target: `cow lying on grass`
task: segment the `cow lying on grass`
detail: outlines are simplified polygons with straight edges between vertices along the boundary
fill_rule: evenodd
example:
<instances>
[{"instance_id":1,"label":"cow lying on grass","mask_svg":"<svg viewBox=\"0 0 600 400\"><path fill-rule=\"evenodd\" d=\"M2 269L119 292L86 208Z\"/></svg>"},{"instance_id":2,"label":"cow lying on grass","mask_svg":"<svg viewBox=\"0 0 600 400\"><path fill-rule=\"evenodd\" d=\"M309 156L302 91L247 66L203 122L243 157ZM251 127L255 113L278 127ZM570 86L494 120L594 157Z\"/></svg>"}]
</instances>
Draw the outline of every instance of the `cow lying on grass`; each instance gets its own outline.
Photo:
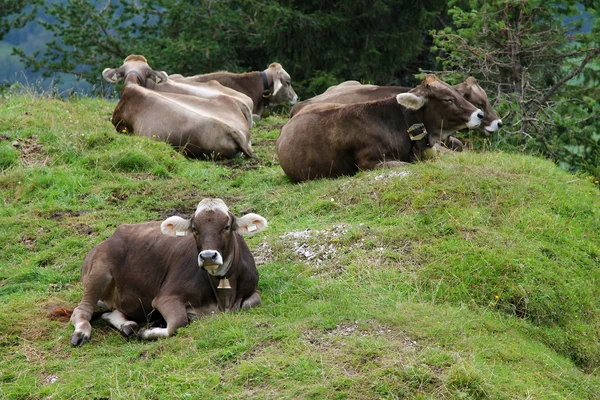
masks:
<instances>
[{"instance_id":1,"label":"cow lying on grass","mask_svg":"<svg viewBox=\"0 0 600 400\"><path fill-rule=\"evenodd\" d=\"M357 81L347 81L328 88L324 93L298 103L291 109L289 115L292 117L297 114L304 108L313 104L322 103L350 104L383 99L391 97L401 93L409 92L411 88L395 86L364 85ZM489 135L502 127L502 121L492 106L485 92L474 77L469 77L464 82L453 86L461 95L476 107L483 111L485 117L478 129ZM444 142L448 147L454 150L462 150L462 143L456 138L450 137Z\"/></svg>"},{"instance_id":2,"label":"cow lying on grass","mask_svg":"<svg viewBox=\"0 0 600 400\"><path fill-rule=\"evenodd\" d=\"M234 73L223 71L208 74L191 76L192 77L174 76L172 79L182 82L205 82L214 80L225 86L233 89L245 94L251 98L254 104L253 114L258 118L262 117L264 110L273 105L284 104L296 104L298 98L292 86L290 75L287 73L279 63L272 63L266 70L243 73Z\"/></svg>"},{"instance_id":3,"label":"cow lying on grass","mask_svg":"<svg viewBox=\"0 0 600 400\"><path fill-rule=\"evenodd\" d=\"M191 85L187 92L158 91L158 86L169 79L164 72L154 71L143 56L129 55L121 67L105 69L102 74L105 80L114 83L123 80L123 87L120 100L113 113L112 122L118 132L125 132L165 141L188 156L202 158L234 158L242 153L249 157L253 155L249 140L251 134L248 116L248 112L244 113L239 100L226 94L210 98L202 98L190 93Z\"/></svg>"},{"instance_id":4,"label":"cow lying on grass","mask_svg":"<svg viewBox=\"0 0 600 400\"><path fill-rule=\"evenodd\" d=\"M259 215L250 213L241 217L235 217L221 199L204 199L199 204L190 220L174 216L161 221L119 226L113 235L92 249L84 261L81 273L84 289L82 300L72 313L71 320L75 328L70 342L74 345L82 345L89 341L92 328L90 322L96 306L99 302L110 310L101 316L128 338L137 330L139 338L149 340L175 335L178 328L188 325L189 319L218 312L233 311L250 308L262 304L257 290L258 274L253 256L241 235L251 235L263 231L267 225L267 221ZM166 327L153 327L138 330L138 324L157 320L165 320Z\"/></svg>"},{"instance_id":5,"label":"cow lying on grass","mask_svg":"<svg viewBox=\"0 0 600 400\"><path fill-rule=\"evenodd\" d=\"M452 87L430 73L421 85L409 91L386 99L345 105L325 103L310 105L294 116L282 128L276 146L280 164L285 173L295 182L313 179L352 175L361 170L373 169L379 166L391 166L422 159L427 146L432 146L458 129L478 127L484 118L483 112L474 106Z\"/></svg>"}]
</instances>

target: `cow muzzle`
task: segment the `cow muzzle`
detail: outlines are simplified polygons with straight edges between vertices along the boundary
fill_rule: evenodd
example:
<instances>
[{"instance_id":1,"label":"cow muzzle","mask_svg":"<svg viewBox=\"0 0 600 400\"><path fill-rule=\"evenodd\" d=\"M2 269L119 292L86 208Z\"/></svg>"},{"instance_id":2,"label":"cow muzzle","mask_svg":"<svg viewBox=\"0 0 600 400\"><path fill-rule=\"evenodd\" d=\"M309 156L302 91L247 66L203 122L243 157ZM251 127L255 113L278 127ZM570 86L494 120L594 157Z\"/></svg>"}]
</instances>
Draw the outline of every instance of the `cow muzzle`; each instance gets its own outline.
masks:
<instances>
[{"instance_id":1,"label":"cow muzzle","mask_svg":"<svg viewBox=\"0 0 600 400\"><path fill-rule=\"evenodd\" d=\"M198 258L198 263L199 267L205 269L209 274L214 275L218 275L218 270L223 264L223 260L222 256L220 252L215 250L204 250L199 253Z\"/></svg>"},{"instance_id":2,"label":"cow muzzle","mask_svg":"<svg viewBox=\"0 0 600 400\"><path fill-rule=\"evenodd\" d=\"M501 128L503 124L501 119L496 119L498 120L491 121L493 122L489 125L485 127L485 130L490 133L496 132L497 131Z\"/></svg>"},{"instance_id":3,"label":"cow muzzle","mask_svg":"<svg viewBox=\"0 0 600 400\"><path fill-rule=\"evenodd\" d=\"M468 122L467 125L468 128L474 128L479 126L482 122L484 117L484 113L481 110L477 109L472 113Z\"/></svg>"}]
</instances>

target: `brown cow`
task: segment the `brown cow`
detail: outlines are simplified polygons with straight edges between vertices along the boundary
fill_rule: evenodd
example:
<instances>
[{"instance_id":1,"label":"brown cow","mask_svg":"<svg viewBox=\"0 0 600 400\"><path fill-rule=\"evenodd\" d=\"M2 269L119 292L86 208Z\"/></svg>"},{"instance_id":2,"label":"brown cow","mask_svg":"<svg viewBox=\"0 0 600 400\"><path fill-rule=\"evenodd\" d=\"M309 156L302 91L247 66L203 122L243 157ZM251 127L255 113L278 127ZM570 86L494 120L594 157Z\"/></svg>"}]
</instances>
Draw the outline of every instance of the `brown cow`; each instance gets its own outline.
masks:
<instances>
[{"instance_id":1,"label":"brown cow","mask_svg":"<svg viewBox=\"0 0 600 400\"><path fill-rule=\"evenodd\" d=\"M421 85L411 90L386 99L345 105L324 103L311 105L292 118L282 128L276 146L280 164L286 174L294 181L351 175L361 170L371 169L380 166L391 166L422 159L425 144L432 145L455 131L466 127L473 128L479 125L484 117L482 111L476 108L449 85L441 81L435 75L429 74Z\"/></svg>"},{"instance_id":2,"label":"brown cow","mask_svg":"<svg viewBox=\"0 0 600 400\"><path fill-rule=\"evenodd\" d=\"M347 81L335 86L330 87L322 94L298 103L291 109L289 114L291 118L298 113L305 107L312 104L323 103L349 104L388 98L399 93L409 92L412 88L392 86L363 85L356 81ZM498 130L502 127L502 122L498 115L491 105L485 92L479 85L475 78L469 77L463 82L457 85L453 86L459 93L475 106L484 112L484 120L479 128L488 133L492 133Z\"/></svg>"},{"instance_id":3,"label":"brown cow","mask_svg":"<svg viewBox=\"0 0 600 400\"><path fill-rule=\"evenodd\" d=\"M168 142L175 148L181 150L190 157L213 157L234 158L242 153L250 157L253 153L250 144L250 126L237 101L226 95L218 96L210 99L178 93L164 92L148 89L148 80L153 80L158 86L169 79L164 72L153 71L143 56L132 55L127 57L123 65L115 69L108 68L103 71L103 78L110 82L124 81L121 98L113 113L112 122L117 131L131 133Z\"/></svg>"},{"instance_id":4,"label":"brown cow","mask_svg":"<svg viewBox=\"0 0 600 400\"><path fill-rule=\"evenodd\" d=\"M206 82L178 82L169 78L159 84L150 79L146 80L146 87L157 92L176 93L194 96L202 98L212 99L224 95L230 97L235 100L247 120L250 127L253 125L252 110L254 109L252 100L247 95L225 86L214 80Z\"/></svg>"},{"instance_id":5,"label":"brown cow","mask_svg":"<svg viewBox=\"0 0 600 400\"><path fill-rule=\"evenodd\" d=\"M184 78L177 77L173 79L180 81L203 82L215 80L225 86L236 90L245 94L251 98L254 104L253 114L261 117L264 111L272 105L285 104L295 104L298 98L292 86L290 76L279 63L273 63L265 70L259 73L258 71L238 74L224 71Z\"/></svg>"},{"instance_id":6,"label":"brown cow","mask_svg":"<svg viewBox=\"0 0 600 400\"><path fill-rule=\"evenodd\" d=\"M128 338L137 330L138 323L159 320L166 321L166 328L156 327L139 330L138 338L150 340L174 335L178 328L188 325L189 319L224 311L235 311L261 305L261 299L257 291L258 275L253 256L241 235L254 234L263 231L268 222L258 214L248 214L241 217L235 217L221 199L204 199L198 205L192 218L188 220L175 216L165 220L133 225L120 225L113 235L92 249L84 261L81 273L84 289L82 300L72 313L71 320L75 328L70 342L74 345L82 345L89 341L92 329L90 320L98 302L110 310L101 316Z\"/></svg>"}]
</instances>

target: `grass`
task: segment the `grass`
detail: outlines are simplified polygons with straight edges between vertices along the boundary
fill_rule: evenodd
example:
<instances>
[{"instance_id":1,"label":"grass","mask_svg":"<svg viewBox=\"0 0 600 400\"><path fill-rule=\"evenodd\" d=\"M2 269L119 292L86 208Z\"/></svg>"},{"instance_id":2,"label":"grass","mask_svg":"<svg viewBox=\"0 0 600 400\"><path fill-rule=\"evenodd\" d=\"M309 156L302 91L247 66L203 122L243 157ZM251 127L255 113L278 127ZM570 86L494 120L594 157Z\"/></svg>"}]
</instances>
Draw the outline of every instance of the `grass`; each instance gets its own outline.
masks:
<instances>
[{"instance_id":1,"label":"grass","mask_svg":"<svg viewBox=\"0 0 600 400\"><path fill-rule=\"evenodd\" d=\"M138 398L385 399L599 399L600 287L600 193L589 177L569 175L543 159L513 154L468 152L402 168L363 172L353 177L292 184L279 168L273 145L286 118L276 114L253 127L253 146L259 158L216 161L187 160L163 143L116 133L109 121L115 102L85 98L66 101L33 94L7 94L0 98L0 244L0 398L21 399ZM87 251L112 234L117 225L161 219L174 214L189 215L202 197L222 197L237 215L255 211L269 220L269 230L247 240L259 264L262 306L248 311L201 319L180 330L176 337L154 342L127 341L102 321L94 321L91 343L78 349L69 345L73 326L48 318L55 306L75 306L82 295L79 270Z\"/></svg>"}]
</instances>

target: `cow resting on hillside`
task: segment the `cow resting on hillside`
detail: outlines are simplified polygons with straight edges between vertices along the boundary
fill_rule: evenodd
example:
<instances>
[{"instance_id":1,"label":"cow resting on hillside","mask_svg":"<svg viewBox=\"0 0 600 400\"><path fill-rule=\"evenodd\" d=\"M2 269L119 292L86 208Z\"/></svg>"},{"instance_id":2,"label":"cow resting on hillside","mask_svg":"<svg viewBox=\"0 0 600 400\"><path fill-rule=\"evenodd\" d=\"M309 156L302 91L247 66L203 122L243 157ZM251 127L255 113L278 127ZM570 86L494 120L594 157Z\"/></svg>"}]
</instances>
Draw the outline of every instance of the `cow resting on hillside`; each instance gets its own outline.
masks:
<instances>
[{"instance_id":1,"label":"cow resting on hillside","mask_svg":"<svg viewBox=\"0 0 600 400\"><path fill-rule=\"evenodd\" d=\"M172 79L182 82L206 82L212 80L218 81L222 85L236 90L249 96L252 100L254 104L253 114L260 118L263 114L264 110L272 105L285 104L295 104L298 98L292 86L290 76L279 63L272 63L269 67L263 71L258 71L243 73L233 73L224 71L207 74L188 77L177 76Z\"/></svg>"},{"instance_id":2,"label":"cow resting on hillside","mask_svg":"<svg viewBox=\"0 0 600 400\"><path fill-rule=\"evenodd\" d=\"M163 319L166 323L166 328L156 327L138 330L138 338L150 340L174 335L177 329L188 324L189 319L218 312L246 309L262 304L257 290L258 274L254 259L241 235L251 235L263 231L267 225L267 221L259 215L251 213L240 217L235 217L221 199L202 199L190 220L175 216L159 221L133 225L120 225L113 235L92 249L84 261L81 273L84 289L82 300L72 313L71 320L75 328L70 342L74 345L81 345L89 341L92 329L90 320L98 302L110 310L101 316L128 338L136 331L139 323Z\"/></svg>"},{"instance_id":3,"label":"cow resting on hillside","mask_svg":"<svg viewBox=\"0 0 600 400\"><path fill-rule=\"evenodd\" d=\"M357 81L347 81L328 88L324 93L298 103L291 109L289 115L292 117L300 112L304 108L313 104L322 103L349 104L388 98L401 93L409 92L412 89L407 87L390 86L364 85ZM457 85L453 86L461 95L484 113L484 118L478 129L487 134L495 132L502 127L502 121L492 106L485 92L474 77L469 77L463 82ZM456 150L462 150L462 143L457 139L449 136L444 142L447 147Z\"/></svg>"},{"instance_id":4,"label":"cow resting on hillside","mask_svg":"<svg viewBox=\"0 0 600 400\"><path fill-rule=\"evenodd\" d=\"M294 181L351 175L359 171L377 167L398 165L421 159L426 148L445 138L453 132L466 127L473 128L479 126L484 117L483 112L475 107L449 85L441 81L435 75L429 74L421 85L409 91L386 99L346 105L325 103L312 105L305 108L288 121L282 128L276 146L280 164L285 173Z\"/></svg>"},{"instance_id":5,"label":"cow resting on hillside","mask_svg":"<svg viewBox=\"0 0 600 400\"><path fill-rule=\"evenodd\" d=\"M105 80L112 82L124 81L121 97L113 113L112 122L117 131L130 133L168 142L175 148L181 150L190 157L211 157L234 158L242 153L249 157L253 155L249 140L251 134L248 118L240 107L240 102L226 94L210 98L203 98L183 92L159 92L157 88L163 83L168 81L167 75L163 72L154 71L143 56L129 55L121 67L105 69L102 74ZM153 86L155 90L148 89L147 86Z\"/></svg>"},{"instance_id":6,"label":"cow resting on hillside","mask_svg":"<svg viewBox=\"0 0 600 400\"><path fill-rule=\"evenodd\" d=\"M329 87L324 93L298 103L290 110L289 116L292 117L298 113L305 107L313 104L324 103L349 104L388 98L401 93L409 92L412 88L396 86L383 86L362 84L357 81L347 81L335 86ZM453 86L461 95L484 113L484 118L479 128L487 133L494 133L502 127L502 121L492 106L485 92L474 77L469 77L464 82Z\"/></svg>"}]
</instances>

